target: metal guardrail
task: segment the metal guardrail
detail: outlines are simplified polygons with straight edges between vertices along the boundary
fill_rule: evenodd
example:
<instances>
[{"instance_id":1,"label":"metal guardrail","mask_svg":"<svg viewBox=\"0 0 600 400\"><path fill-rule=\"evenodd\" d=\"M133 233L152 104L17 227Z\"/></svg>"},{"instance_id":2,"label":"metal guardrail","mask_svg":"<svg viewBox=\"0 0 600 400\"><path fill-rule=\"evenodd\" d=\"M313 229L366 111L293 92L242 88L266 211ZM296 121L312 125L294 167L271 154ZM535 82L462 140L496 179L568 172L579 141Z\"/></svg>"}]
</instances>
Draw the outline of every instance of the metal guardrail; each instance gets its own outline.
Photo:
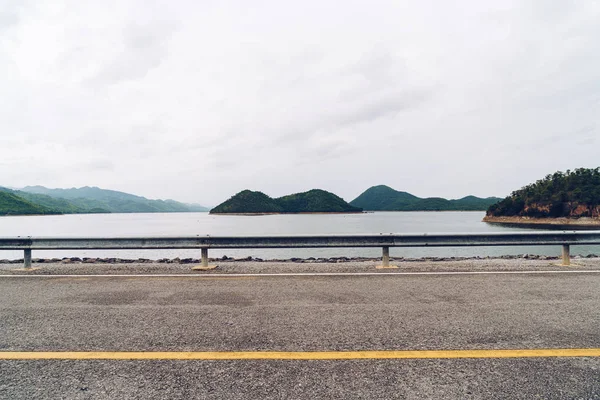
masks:
<instances>
[{"instance_id":1,"label":"metal guardrail","mask_svg":"<svg viewBox=\"0 0 600 400\"><path fill-rule=\"evenodd\" d=\"M24 268L31 268L32 250L148 249L201 249L202 266L208 266L208 249L280 248L309 248L382 247L382 267L389 267L389 247L457 247L480 246L543 246L562 245L563 265L570 265L570 245L600 245L600 231L571 232L561 231L531 231L524 232L425 234L392 234L340 235L249 236L214 236L152 237L75 238L57 237L8 237L0 238L0 250L24 250Z\"/></svg>"}]
</instances>

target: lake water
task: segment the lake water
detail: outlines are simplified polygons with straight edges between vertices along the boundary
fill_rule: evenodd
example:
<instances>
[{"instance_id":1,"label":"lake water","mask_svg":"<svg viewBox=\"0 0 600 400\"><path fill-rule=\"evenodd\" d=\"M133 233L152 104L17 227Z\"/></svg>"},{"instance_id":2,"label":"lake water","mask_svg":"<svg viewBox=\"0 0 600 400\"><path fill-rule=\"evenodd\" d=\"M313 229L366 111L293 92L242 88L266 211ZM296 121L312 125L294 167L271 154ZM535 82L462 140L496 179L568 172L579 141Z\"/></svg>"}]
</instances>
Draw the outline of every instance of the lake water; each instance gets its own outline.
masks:
<instances>
[{"instance_id":1,"label":"lake water","mask_svg":"<svg viewBox=\"0 0 600 400\"><path fill-rule=\"evenodd\" d=\"M376 212L356 214L317 214L242 216L210 215L206 213L101 214L77 215L0 217L0 237L29 236L84 237L147 236L193 236L198 235L225 236L305 234L367 234L390 233L464 233L527 230L523 228L510 228L481 222L484 212ZM391 257L417 257L488 256L525 254L560 255L560 246L545 247L485 247L463 248L390 248ZM266 259L300 257L325 257L348 256L381 257L381 249L375 248L343 249L270 249L210 250L209 257L241 257L252 256ZM33 251L33 258L70 257L99 257L142 258L199 258L200 250L114 250L72 251ZM572 246L572 254L600 253L599 246ZM17 259L23 256L21 251L0 251L0 258Z\"/></svg>"}]
</instances>

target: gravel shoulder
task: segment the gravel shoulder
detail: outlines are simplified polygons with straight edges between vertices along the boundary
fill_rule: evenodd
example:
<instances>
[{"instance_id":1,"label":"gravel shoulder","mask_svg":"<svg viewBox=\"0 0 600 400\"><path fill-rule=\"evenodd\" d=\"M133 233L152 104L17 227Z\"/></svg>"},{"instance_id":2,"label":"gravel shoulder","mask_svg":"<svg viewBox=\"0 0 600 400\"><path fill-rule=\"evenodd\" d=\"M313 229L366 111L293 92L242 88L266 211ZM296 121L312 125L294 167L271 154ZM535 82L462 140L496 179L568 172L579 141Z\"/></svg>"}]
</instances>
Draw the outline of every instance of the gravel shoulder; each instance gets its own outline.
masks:
<instances>
[{"instance_id":1,"label":"gravel shoulder","mask_svg":"<svg viewBox=\"0 0 600 400\"><path fill-rule=\"evenodd\" d=\"M492 258L391 260L391 264L398 267L394 269L377 269L378 260L350 260L339 259L334 262L316 262L312 260L245 261L235 260L212 260L210 264L214 269L203 271L191 270L200 263L194 262L159 262L148 260L141 262L94 263L78 261L34 263L32 269L26 271L20 263L0 263L0 275L56 275L69 274L84 275L107 274L123 275L136 274L189 274L202 275L221 274L302 273L355 273L428 272L513 271L575 271L600 269L600 257L587 258L579 257L572 258L571 266L561 266L558 258L532 259L526 256L518 258Z\"/></svg>"}]
</instances>

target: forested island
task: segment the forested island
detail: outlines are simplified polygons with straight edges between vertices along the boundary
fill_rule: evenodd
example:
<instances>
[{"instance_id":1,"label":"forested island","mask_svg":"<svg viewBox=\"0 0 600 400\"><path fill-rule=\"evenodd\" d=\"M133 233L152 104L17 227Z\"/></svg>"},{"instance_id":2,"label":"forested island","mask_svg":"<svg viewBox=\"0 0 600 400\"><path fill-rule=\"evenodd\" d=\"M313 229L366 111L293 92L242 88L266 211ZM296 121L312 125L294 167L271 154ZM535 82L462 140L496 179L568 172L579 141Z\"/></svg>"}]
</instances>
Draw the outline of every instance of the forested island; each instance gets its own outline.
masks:
<instances>
[{"instance_id":1,"label":"forested island","mask_svg":"<svg viewBox=\"0 0 600 400\"><path fill-rule=\"evenodd\" d=\"M42 186L28 186L19 190L0 187L0 215L41 215L64 214L107 213L141 213L164 212L188 212L209 211L200 205L182 203L172 200L152 200L139 196L117 191L102 189L95 187L88 187L65 189L49 189Z\"/></svg>"},{"instance_id":2,"label":"forested island","mask_svg":"<svg viewBox=\"0 0 600 400\"><path fill-rule=\"evenodd\" d=\"M573 171L568 170L564 173L559 171L520 189L514 192L509 196L488 208L484 221L494 223L536 225L561 225L600 226L600 168L590 169L580 168Z\"/></svg>"},{"instance_id":3,"label":"forested island","mask_svg":"<svg viewBox=\"0 0 600 400\"><path fill-rule=\"evenodd\" d=\"M314 189L306 192L298 193L276 198L272 198L262 192L246 190L238 193L226 201L217 206L210 211L211 214L271 214L294 213L353 213L362 212L361 208L352 206L335 194L319 189Z\"/></svg>"},{"instance_id":4,"label":"forested island","mask_svg":"<svg viewBox=\"0 0 600 400\"><path fill-rule=\"evenodd\" d=\"M482 198L474 196L467 196L460 199L453 200L437 197L425 198L421 198L406 192L396 190L388 186L382 185L370 187L355 199L350 202L351 205L360 207L367 211L485 211L491 205L502 199L496 197Z\"/></svg>"}]
</instances>

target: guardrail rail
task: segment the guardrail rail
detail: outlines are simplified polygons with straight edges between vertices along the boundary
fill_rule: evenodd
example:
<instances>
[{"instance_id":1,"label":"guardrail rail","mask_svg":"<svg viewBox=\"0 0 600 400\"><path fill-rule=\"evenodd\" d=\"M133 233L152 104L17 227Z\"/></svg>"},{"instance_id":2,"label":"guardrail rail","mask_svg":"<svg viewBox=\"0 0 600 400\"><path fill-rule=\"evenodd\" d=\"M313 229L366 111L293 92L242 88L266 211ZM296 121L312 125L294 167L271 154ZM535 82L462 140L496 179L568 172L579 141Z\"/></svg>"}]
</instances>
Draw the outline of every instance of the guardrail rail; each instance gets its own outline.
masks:
<instances>
[{"instance_id":1,"label":"guardrail rail","mask_svg":"<svg viewBox=\"0 0 600 400\"><path fill-rule=\"evenodd\" d=\"M527 232L411 234L313 235L272 236L215 236L151 237L99 237L95 238L73 237L0 237L0 250L24 250L24 268L31 268L33 250L81 250L166 249L200 249L202 267L208 267L208 249L299 248L367 248L382 247L382 267L389 268L389 247L458 247L481 246L562 246L562 265L570 265L570 245L600 245L600 231L532 231Z\"/></svg>"}]
</instances>

